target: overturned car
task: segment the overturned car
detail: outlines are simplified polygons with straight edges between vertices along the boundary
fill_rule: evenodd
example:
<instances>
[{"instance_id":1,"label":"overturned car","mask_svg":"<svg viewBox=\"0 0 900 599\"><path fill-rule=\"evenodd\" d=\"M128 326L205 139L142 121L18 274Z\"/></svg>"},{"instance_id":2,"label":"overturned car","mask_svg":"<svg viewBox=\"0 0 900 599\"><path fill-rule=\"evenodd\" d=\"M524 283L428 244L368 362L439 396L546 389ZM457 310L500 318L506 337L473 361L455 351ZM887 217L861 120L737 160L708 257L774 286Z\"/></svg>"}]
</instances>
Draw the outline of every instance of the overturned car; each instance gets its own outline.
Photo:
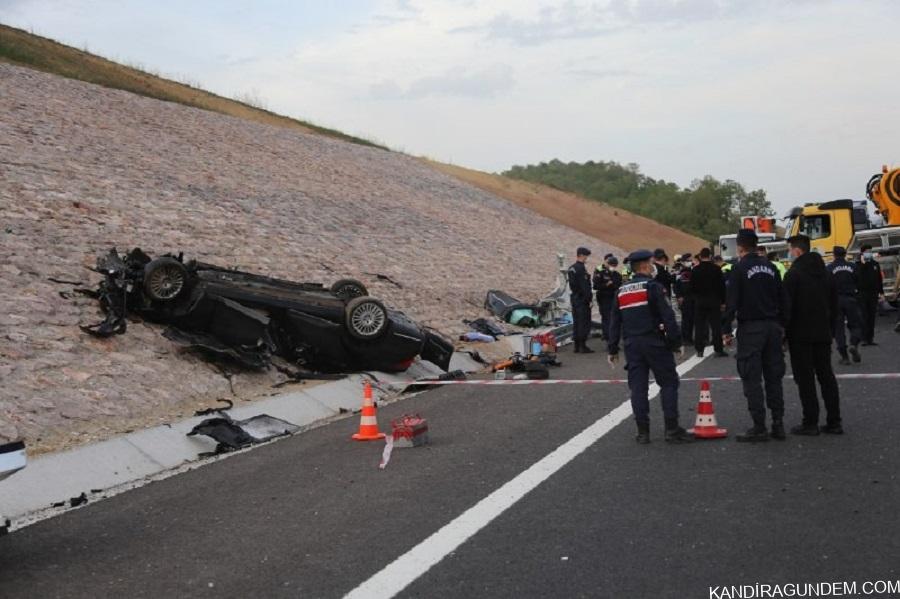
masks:
<instances>
[{"instance_id":1,"label":"overturned car","mask_svg":"<svg viewBox=\"0 0 900 599\"><path fill-rule=\"evenodd\" d=\"M122 256L114 249L98 258L96 271L104 275L96 294L106 315L104 322L81 328L92 335L103 337L126 332L128 314L135 314L149 321L170 324L164 336L177 343L231 358L250 368L267 368L275 356L306 368L327 372L363 370L402 371L419 355L446 370L453 350L452 344L439 335L418 325L401 312L387 308L382 302L369 296L364 283L351 279L342 279L327 287L320 284L287 281L195 261L185 261L182 254L152 258L137 247Z\"/></svg>"}]
</instances>

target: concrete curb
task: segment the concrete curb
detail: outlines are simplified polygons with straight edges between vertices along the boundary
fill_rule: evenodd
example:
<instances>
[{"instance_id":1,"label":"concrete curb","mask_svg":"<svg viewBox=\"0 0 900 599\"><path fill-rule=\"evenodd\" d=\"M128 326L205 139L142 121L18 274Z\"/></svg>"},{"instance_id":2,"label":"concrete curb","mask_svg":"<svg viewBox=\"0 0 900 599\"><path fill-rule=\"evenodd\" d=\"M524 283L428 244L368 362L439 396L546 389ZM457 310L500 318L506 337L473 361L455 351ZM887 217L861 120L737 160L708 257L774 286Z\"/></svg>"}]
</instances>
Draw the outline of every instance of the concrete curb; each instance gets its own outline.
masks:
<instances>
[{"instance_id":1,"label":"concrete curb","mask_svg":"<svg viewBox=\"0 0 900 599\"><path fill-rule=\"evenodd\" d=\"M0 513L13 520L13 530L63 512L63 508L49 510L51 505L86 493L90 500L92 491L99 493L95 498L102 498L105 491L118 488L126 490L140 486L164 473L190 465L197 467L213 460L200 461L198 454L215 450L216 442L202 435L188 437L187 433L196 425L210 416L188 418L178 422L133 432L104 441L63 452L41 456L30 461L27 467L0 484ZM419 361L403 374L374 373L356 374L306 390L296 390L228 410L228 414L237 421L264 414L285 420L301 427L301 432L341 414L358 410L361 404L363 380L374 380L375 401L383 400L387 392L379 387L378 382L391 383L440 375L444 371L429 362ZM454 354L450 367L472 373L483 367L465 354Z\"/></svg>"}]
</instances>

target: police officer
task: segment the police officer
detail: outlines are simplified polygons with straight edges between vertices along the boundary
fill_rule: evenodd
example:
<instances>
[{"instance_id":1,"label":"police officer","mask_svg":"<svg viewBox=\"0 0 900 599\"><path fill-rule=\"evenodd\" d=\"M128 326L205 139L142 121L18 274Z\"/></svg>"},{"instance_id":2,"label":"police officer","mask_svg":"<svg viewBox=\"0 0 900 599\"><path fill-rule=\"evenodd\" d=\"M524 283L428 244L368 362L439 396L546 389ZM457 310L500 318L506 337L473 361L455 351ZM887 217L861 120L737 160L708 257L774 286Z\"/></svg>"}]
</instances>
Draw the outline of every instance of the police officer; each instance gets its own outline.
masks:
<instances>
[{"instance_id":1,"label":"police officer","mask_svg":"<svg viewBox=\"0 0 900 599\"><path fill-rule=\"evenodd\" d=\"M727 287L727 305L724 317L727 332L731 330L732 319L736 316L738 322L736 359L738 372L742 380L744 393L753 422L753 427L736 437L737 441L744 442L768 441L769 437L766 427L766 406L770 409L772 421L771 433L773 438L783 440L785 436L783 421L784 405L782 381L785 373L785 363L782 345L788 317L788 300L781 280L774 266L764 257L759 256L756 250L758 241L756 233L751 229L740 229L737 235L738 262L733 268L730 282ZM765 392L762 381L763 377L765 381Z\"/></svg>"},{"instance_id":2,"label":"police officer","mask_svg":"<svg viewBox=\"0 0 900 599\"><path fill-rule=\"evenodd\" d=\"M628 255L634 274L633 279L619 288L611 314L610 336L608 340L609 364L614 367L618 359L620 338L624 337L626 367L632 407L638 431L636 441L642 444L649 443L649 374L651 370L661 390L662 407L665 420L665 441L672 443L692 442L694 438L678 425L678 392L679 382L673 351L681 351L681 335L672 309L667 300L664 288L652 278L652 253L647 250L638 250Z\"/></svg>"},{"instance_id":3,"label":"police officer","mask_svg":"<svg viewBox=\"0 0 900 599\"><path fill-rule=\"evenodd\" d=\"M870 244L865 244L860 247L860 254L858 263L859 291L859 301L862 313L863 322L862 333L863 341L862 345L877 345L874 340L875 323L879 299L884 299L883 276L879 263L876 261Z\"/></svg>"},{"instance_id":4,"label":"police officer","mask_svg":"<svg viewBox=\"0 0 900 599\"><path fill-rule=\"evenodd\" d=\"M850 342L849 353L855 362L859 363L861 358L858 348L862 335L862 326L860 310L857 298L858 294L858 276L856 264L846 262L846 248L836 245L833 249L834 260L827 267L834 279L838 296L838 305L834 330L834 338L841 358L840 363L845 365L850 364L845 329L845 325L850 331Z\"/></svg>"},{"instance_id":5,"label":"police officer","mask_svg":"<svg viewBox=\"0 0 900 599\"><path fill-rule=\"evenodd\" d=\"M597 267L593 277L593 285L596 295L601 317L602 330L604 339L609 339L609 319L615 297L618 289L622 283L622 275L616 270L618 266L618 259L612 254L607 254L603 265Z\"/></svg>"},{"instance_id":6,"label":"police officer","mask_svg":"<svg viewBox=\"0 0 900 599\"><path fill-rule=\"evenodd\" d=\"M591 320L592 291L591 286L591 277L585 266L586 259L591 253L589 249L584 247L578 247L576 253L576 261L568 269L568 278L571 294L571 302L573 317L573 336L575 353L594 353L586 344L590 332Z\"/></svg>"},{"instance_id":7,"label":"police officer","mask_svg":"<svg viewBox=\"0 0 900 599\"><path fill-rule=\"evenodd\" d=\"M695 300L691 282L693 271L693 257L689 252L679 257L680 270L673 278L673 291L681 313L681 329L684 344L694 344L694 324Z\"/></svg>"},{"instance_id":8,"label":"police officer","mask_svg":"<svg viewBox=\"0 0 900 599\"><path fill-rule=\"evenodd\" d=\"M652 255L655 268L655 273L654 277L656 281L662 285L665 291L667 299L671 299L672 295L673 279L672 275L668 267L669 258L663 248L656 248Z\"/></svg>"}]
</instances>

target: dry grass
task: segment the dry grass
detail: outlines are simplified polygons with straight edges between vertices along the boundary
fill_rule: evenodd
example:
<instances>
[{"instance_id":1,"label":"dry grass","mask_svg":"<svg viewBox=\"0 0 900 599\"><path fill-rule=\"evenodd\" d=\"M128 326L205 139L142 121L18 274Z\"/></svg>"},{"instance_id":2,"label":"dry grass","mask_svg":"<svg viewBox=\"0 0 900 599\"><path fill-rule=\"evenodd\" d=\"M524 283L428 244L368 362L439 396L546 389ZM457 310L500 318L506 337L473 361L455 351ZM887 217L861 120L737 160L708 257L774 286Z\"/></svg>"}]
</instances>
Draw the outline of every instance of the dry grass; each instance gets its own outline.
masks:
<instances>
[{"instance_id":1,"label":"dry grass","mask_svg":"<svg viewBox=\"0 0 900 599\"><path fill-rule=\"evenodd\" d=\"M690 251L695 252L709 244L705 240L641 216L569 193L538 184L509 178L452 165L426 160L429 165L443 172L554 220L581 232L627 250L660 247L667 249L670 255Z\"/></svg>"},{"instance_id":2,"label":"dry grass","mask_svg":"<svg viewBox=\"0 0 900 599\"><path fill-rule=\"evenodd\" d=\"M310 133L317 133L369 146L384 147L373 142L309 123L283 116L250 104L216 95L194 86L169 80L137 68L122 65L104 58L19 29L0 24L0 61L10 63L141 95L212 111L244 119Z\"/></svg>"}]
</instances>

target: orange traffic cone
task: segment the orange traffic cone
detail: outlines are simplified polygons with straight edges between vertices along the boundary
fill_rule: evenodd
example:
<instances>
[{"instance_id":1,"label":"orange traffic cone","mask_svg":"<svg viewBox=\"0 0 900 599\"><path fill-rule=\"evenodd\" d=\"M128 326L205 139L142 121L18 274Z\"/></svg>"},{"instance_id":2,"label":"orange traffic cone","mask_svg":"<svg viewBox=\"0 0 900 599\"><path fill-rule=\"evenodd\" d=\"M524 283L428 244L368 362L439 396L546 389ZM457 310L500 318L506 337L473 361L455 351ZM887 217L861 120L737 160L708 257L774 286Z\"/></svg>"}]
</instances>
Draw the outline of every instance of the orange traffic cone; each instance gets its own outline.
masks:
<instances>
[{"instance_id":1,"label":"orange traffic cone","mask_svg":"<svg viewBox=\"0 0 900 599\"><path fill-rule=\"evenodd\" d=\"M708 381L702 381L699 400L697 408L697 414L694 428L689 430L697 438L722 438L728 435L727 429L719 428L717 423L711 398L710 386Z\"/></svg>"},{"instance_id":2,"label":"orange traffic cone","mask_svg":"<svg viewBox=\"0 0 900 599\"><path fill-rule=\"evenodd\" d=\"M370 384L367 380L364 385L364 397L361 415L360 425L358 433L352 435L352 439L360 441L376 440L385 438L385 434L380 432L378 428L376 414L376 407L373 400L372 389Z\"/></svg>"}]
</instances>

